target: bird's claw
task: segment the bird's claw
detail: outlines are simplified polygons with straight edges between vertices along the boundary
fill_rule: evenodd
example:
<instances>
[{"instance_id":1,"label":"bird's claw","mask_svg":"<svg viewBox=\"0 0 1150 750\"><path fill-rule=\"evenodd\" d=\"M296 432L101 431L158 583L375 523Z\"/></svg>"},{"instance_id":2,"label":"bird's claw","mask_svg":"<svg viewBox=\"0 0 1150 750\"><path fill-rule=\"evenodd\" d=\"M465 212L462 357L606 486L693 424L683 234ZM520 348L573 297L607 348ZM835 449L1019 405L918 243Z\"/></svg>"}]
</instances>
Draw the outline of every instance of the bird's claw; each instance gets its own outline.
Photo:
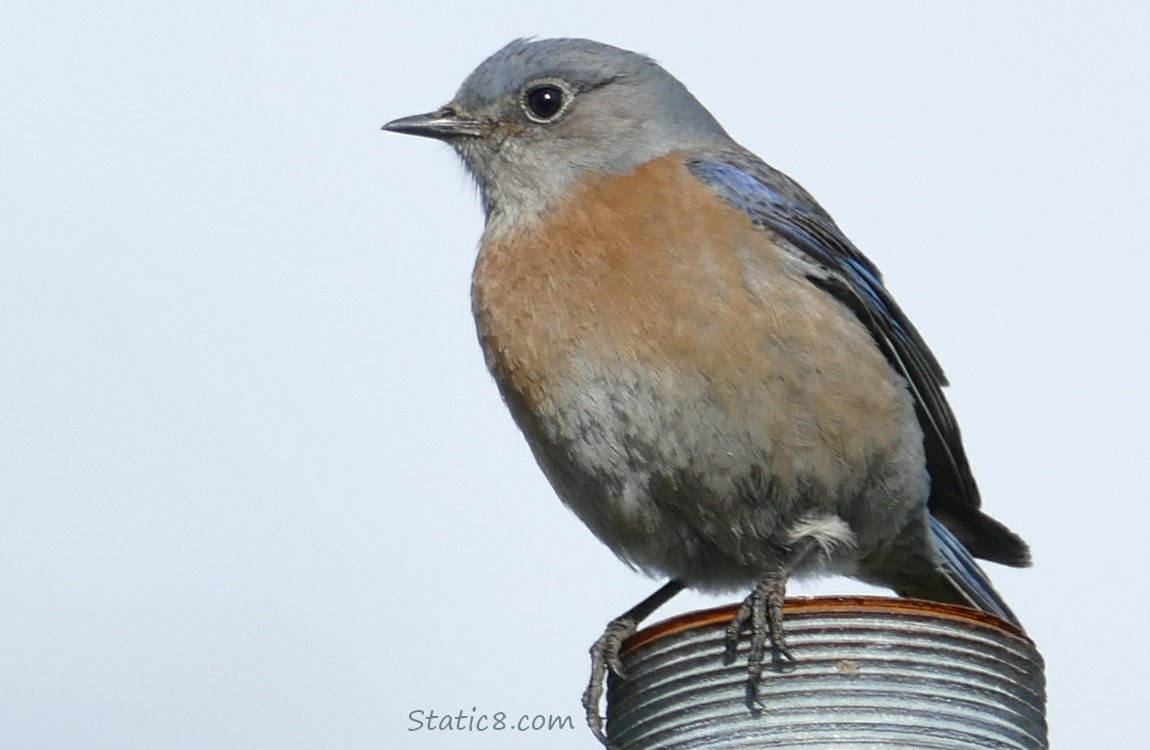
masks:
<instances>
[{"instance_id":1,"label":"bird's claw","mask_svg":"<svg viewBox=\"0 0 1150 750\"><path fill-rule=\"evenodd\" d=\"M725 632L725 649L728 660L733 661L736 657L739 637L743 629L749 625L751 633L748 663L747 697L751 706L762 706L759 689L769 641L774 669L780 672L782 668L782 660L797 661L787 644L783 624L783 603L785 592L785 576L768 576L756 586L741 604Z\"/></svg>"},{"instance_id":2,"label":"bird's claw","mask_svg":"<svg viewBox=\"0 0 1150 750\"><path fill-rule=\"evenodd\" d=\"M637 631L638 623L635 619L623 616L610 622L602 635L595 641L590 650L592 665L591 678L582 698L582 704L585 711L587 724L597 739L606 747L610 746L604 730L604 720L599 711L599 705L604 691L608 670L622 678L626 677L620 654L623 642Z\"/></svg>"}]
</instances>

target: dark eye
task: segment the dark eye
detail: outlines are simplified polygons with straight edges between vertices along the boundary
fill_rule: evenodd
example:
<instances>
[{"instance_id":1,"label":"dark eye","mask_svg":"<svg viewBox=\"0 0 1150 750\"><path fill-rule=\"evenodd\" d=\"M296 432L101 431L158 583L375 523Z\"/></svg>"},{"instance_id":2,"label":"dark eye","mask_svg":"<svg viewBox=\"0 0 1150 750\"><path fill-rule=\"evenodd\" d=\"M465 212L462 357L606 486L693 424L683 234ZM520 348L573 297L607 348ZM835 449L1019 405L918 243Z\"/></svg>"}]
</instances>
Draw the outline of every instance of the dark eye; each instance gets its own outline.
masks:
<instances>
[{"instance_id":1,"label":"dark eye","mask_svg":"<svg viewBox=\"0 0 1150 750\"><path fill-rule=\"evenodd\" d=\"M526 89L523 101L525 110L529 118L538 122L544 123L553 121L561 114L568 104L569 96L565 90L554 83L538 83Z\"/></svg>"}]
</instances>

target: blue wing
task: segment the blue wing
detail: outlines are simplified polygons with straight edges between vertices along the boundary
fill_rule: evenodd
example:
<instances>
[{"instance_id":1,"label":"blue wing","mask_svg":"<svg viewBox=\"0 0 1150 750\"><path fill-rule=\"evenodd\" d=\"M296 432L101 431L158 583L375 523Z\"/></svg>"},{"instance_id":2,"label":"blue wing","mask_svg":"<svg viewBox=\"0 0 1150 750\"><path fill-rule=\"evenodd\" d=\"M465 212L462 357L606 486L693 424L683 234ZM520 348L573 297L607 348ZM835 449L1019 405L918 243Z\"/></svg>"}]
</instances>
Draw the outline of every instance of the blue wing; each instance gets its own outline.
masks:
<instances>
[{"instance_id":1,"label":"blue wing","mask_svg":"<svg viewBox=\"0 0 1150 750\"><path fill-rule=\"evenodd\" d=\"M867 328L893 367L903 375L915 400L916 413L923 430L927 466L931 479L930 509L975 556L1012 565L1028 565L1029 555L1025 543L1005 526L979 511L980 496L965 454L958 425L941 389L948 383L940 364L883 284L879 270L845 236L831 218L799 184L747 152L732 151L686 160L687 169L724 199L740 209L756 225L783 240L779 244L806 267L808 279L846 305Z\"/></svg>"}]
</instances>

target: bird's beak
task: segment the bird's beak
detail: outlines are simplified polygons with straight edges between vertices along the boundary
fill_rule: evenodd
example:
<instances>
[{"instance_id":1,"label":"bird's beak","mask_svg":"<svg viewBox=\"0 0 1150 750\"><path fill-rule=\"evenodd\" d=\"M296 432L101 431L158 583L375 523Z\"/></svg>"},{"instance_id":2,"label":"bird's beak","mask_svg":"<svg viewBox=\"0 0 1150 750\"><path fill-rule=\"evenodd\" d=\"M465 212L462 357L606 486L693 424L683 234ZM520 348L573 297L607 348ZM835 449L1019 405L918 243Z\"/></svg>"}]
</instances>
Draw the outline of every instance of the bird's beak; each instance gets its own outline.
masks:
<instances>
[{"instance_id":1,"label":"bird's beak","mask_svg":"<svg viewBox=\"0 0 1150 750\"><path fill-rule=\"evenodd\" d=\"M448 141L463 137L481 137L484 132L481 121L465 118L448 106L434 112L400 118L383 125L382 130Z\"/></svg>"}]
</instances>

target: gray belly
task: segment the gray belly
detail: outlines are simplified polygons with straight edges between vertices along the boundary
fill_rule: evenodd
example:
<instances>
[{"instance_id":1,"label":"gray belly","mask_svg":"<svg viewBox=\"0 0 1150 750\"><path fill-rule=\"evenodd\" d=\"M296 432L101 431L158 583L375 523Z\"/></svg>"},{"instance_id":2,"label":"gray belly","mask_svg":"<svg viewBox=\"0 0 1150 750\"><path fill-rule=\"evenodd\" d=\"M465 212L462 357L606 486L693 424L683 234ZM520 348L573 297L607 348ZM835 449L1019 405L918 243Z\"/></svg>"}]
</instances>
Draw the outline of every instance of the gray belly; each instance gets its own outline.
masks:
<instances>
[{"instance_id":1,"label":"gray belly","mask_svg":"<svg viewBox=\"0 0 1150 750\"><path fill-rule=\"evenodd\" d=\"M819 417L824 396L817 378L798 383L749 383L727 388L703 374L619 366L610 371L583 372L569 383L557 384L546 407L528 411L512 392L504 394L539 463L562 500L619 558L653 575L679 578L698 588L714 590L743 587L784 562L794 542L810 537L819 551L793 573L853 573L859 560L924 511L928 489L921 434L907 393L899 388L905 407L888 410L892 417L847 438L830 414Z\"/></svg>"}]
</instances>

